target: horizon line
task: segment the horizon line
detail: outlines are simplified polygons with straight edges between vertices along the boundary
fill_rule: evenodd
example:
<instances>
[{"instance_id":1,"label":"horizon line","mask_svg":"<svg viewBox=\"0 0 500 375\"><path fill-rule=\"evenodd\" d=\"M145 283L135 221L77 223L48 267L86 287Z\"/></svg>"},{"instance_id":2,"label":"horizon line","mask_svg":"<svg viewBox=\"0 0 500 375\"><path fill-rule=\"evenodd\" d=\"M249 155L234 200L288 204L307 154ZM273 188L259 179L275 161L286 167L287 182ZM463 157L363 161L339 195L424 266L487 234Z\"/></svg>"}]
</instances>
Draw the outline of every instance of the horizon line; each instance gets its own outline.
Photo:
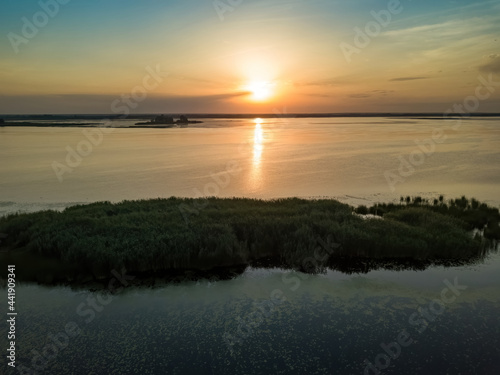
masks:
<instances>
[{"instance_id":1,"label":"horizon line","mask_svg":"<svg viewBox=\"0 0 500 375\"><path fill-rule=\"evenodd\" d=\"M200 113L178 112L156 112L154 113L134 113L127 115L99 113L61 113L43 114L39 113L21 114L12 113L10 114L0 114L0 117L16 117L20 118L25 117L61 117L65 116L77 118L92 117L115 119L132 119L153 116L163 115L178 116L182 115L195 117L199 118L203 117L208 118L254 118L259 117L270 118L277 117L281 118L308 117L374 117L397 116L425 116L423 117L438 116L443 118L452 117L479 117L483 116L492 117L500 116L500 112L453 113L433 112L314 112L282 113Z\"/></svg>"}]
</instances>

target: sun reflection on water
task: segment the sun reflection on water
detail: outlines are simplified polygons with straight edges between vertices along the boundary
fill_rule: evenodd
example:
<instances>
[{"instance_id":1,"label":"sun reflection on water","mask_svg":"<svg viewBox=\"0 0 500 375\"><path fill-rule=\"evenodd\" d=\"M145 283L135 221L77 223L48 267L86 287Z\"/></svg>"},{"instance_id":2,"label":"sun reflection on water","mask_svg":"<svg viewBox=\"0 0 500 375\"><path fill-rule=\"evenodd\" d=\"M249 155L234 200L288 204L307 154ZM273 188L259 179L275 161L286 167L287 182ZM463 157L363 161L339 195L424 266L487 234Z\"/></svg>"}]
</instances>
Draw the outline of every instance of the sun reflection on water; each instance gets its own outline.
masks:
<instances>
[{"instance_id":1,"label":"sun reflection on water","mask_svg":"<svg viewBox=\"0 0 500 375\"><path fill-rule=\"evenodd\" d=\"M253 191L260 188L262 183L261 168L262 155L264 147L264 138L262 126L263 121L261 118L257 118L253 121L255 122L253 145L253 160L251 176L251 187Z\"/></svg>"},{"instance_id":2,"label":"sun reflection on water","mask_svg":"<svg viewBox=\"0 0 500 375\"><path fill-rule=\"evenodd\" d=\"M253 155L254 159L253 161L254 167L259 166L261 162L262 153L263 149L263 132L261 124L262 124L262 119L258 118L254 120L256 124L254 132L254 138Z\"/></svg>"}]
</instances>

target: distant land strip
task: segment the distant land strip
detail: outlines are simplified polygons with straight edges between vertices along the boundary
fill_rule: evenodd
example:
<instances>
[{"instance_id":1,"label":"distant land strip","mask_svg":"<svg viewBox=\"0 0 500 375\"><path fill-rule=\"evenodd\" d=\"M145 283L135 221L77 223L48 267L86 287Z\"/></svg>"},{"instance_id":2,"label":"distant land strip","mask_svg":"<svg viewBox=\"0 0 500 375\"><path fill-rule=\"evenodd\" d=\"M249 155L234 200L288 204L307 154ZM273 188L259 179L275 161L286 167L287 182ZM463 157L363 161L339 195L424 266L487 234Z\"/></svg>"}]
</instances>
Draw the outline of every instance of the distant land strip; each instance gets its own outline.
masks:
<instances>
[{"instance_id":1,"label":"distant land strip","mask_svg":"<svg viewBox=\"0 0 500 375\"><path fill-rule=\"evenodd\" d=\"M73 128L91 128L95 127L104 126L103 123L52 123L46 122L42 123L32 122L6 122L4 123L0 123L0 127L41 127L45 128L50 127ZM130 129L161 129L170 128L181 127L183 126L167 125L141 125L119 126L113 126L111 122L111 126L106 124L105 127L109 128ZM195 123L201 123L200 121Z\"/></svg>"}]
</instances>

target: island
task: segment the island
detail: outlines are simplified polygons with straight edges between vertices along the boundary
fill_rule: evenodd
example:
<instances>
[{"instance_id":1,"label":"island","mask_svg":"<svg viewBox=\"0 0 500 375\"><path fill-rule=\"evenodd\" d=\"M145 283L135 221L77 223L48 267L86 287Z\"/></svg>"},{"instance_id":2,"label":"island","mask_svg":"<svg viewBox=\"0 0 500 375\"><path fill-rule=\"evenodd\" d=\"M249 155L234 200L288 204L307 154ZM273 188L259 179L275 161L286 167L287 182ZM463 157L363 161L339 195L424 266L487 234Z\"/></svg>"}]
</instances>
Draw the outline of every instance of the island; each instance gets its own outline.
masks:
<instances>
[{"instance_id":1,"label":"island","mask_svg":"<svg viewBox=\"0 0 500 375\"><path fill-rule=\"evenodd\" d=\"M134 125L128 125L128 126L121 124L115 125L112 121L108 120L105 122L70 122L70 119L65 119L69 122L53 122L43 119L43 122L37 122L40 120L29 120L25 121L17 119L12 120L0 118L0 127L55 127L78 128L96 127L103 126L113 128L125 129L136 128L163 128L186 127L190 124L196 124L203 123L203 121L191 121L185 115L181 115L178 120L174 120L173 116L159 115L146 122L139 122ZM149 118L146 115L145 118Z\"/></svg>"},{"instance_id":2,"label":"island","mask_svg":"<svg viewBox=\"0 0 500 375\"><path fill-rule=\"evenodd\" d=\"M157 128L160 127L164 128L167 127L174 127L179 126L184 127L190 124L202 123L202 121L189 121L185 115L181 115L179 119L175 121L172 116L160 115L152 119L148 122L140 122L135 124L136 126L151 127Z\"/></svg>"},{"instance_id":3,"label":"island","mask_svg":"<svg viewBox=\"0 0 500 375\"><path fill-rule=\"evenodd\" d=\"M101 202L69 207L62 212L52 211L13 214L0 218L0 265L4 270L9 263L18 265L18 279L46 284L62 283L67 284L98 283L115 270L125 269L136 276L136 280L160 280L167 282L208 278L225 279L241 274L248 267L276 267L310 273L320 273L332 269L347 273L365 273L375 269L423 269L431 265L457 265L478 262L495 249L500 233L498 209L465 197L446 201L441 197L431 200L415 197L402 198L400 202L353 207L332 199L308 200L293 198L266 200L239 198L173 198L118 202Z\"/></svg>"}]
</instances>

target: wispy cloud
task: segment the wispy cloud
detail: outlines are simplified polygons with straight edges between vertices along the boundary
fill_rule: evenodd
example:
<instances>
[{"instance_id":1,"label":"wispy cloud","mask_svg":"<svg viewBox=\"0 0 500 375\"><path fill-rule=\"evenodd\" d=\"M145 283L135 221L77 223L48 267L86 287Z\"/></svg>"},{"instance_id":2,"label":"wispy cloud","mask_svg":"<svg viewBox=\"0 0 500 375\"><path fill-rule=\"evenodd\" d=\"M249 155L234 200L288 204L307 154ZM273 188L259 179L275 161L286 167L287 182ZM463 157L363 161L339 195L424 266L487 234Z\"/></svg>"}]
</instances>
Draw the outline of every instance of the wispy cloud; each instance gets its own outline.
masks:
<instances>
[{"instance_id":1,"label":"wispy cloud","mask_svg":"<svg viewBox=\"0 0 500 375\"><path fill-rule=\"evenodd\" d=\"M458 21L449 21L441 23L430 24L412 27L403 28L395 30L390 30L385 32L384 35L389 36L394 36L398 37L411 35L411 36L427 32L434 32L440 30L449 30L447 34L455 34L464 32L457 27L459 23Z\"/></svg>"},{"instance_id":2,"label":"wispy cloud","mask_svg":"<svg viewBox=\"0 0 500 375\"><path fill-rule=\"evenodd\" d=\"M404 37L426 37L431 34L435 37L441 37L463 35L469 35L475 33L482 33L493 30L498 30L500 25L499 22L500 18L499 14L491 10L500 7L500 0L482 2L478 1L473 4L465 5L460 5L460 17L457 18L457 12L456 8L452 8L435 13L430 14L424 14L402 19L392 23L392 29L384 32L383 35L387 36ZM431 22L432 19L442 21L440 22Z\"/></svg>"},{"instance_id":3,"label":"wispy cloud","mask_svg":"<svg viewBox=\"0 0 500 375\"><path fill-rule=\"evenodd\" d=\"M395 90L373 90L372 92L377 94L382 95L384 96L389 94L395 92Z\"/></svg>"},{"instance_id":4,"label":"wispy cloud","mask_svg":"<svg viewBox=\"0 0 500 375\"><path fill-rule=\"evenodd\" d=\"M360 93L362 94L355 94L349 95L349 97L359 99L371 97L371 95L370 94L366 94Z\"/></svg>"},{"instance_id":5,"label":"wispy cloud","mask_svg":"<svg viewBox=\"0 0 500 375\"><path fill-rule=\"evenodd\" d=\"M349 95L350 98L358 99L362 99L372 97L376 97L380 98L382 96L386 96L391 93L395 92L394 90L390 90L376 89L378 90L373 90L368 92L362 93L358 93Z\"/></svg>"},{"instance_id":6,"label":"wispy cloud","mask_svg":"<svg viewBox=\"0 0 500 375\"><path fill-rule=\"evenodd\" d=\"M415 76L413 77L401 77L390 79L389 81L397 82L402 81L410 81L415 80L428 79L432 77L422 76Z\"/></svg>"},{"instance_id":7,"label":"wispy cloud","mask_svg":"<svg viewBox=\"0 0 500 375\"><path fill-rule=\"evenodd\" d=\"M317 94L311 93L309 94L304 94L304 96L316 97L325 98L333 97L336 95L324 94Z\"/></svg>"}]
</instances>

